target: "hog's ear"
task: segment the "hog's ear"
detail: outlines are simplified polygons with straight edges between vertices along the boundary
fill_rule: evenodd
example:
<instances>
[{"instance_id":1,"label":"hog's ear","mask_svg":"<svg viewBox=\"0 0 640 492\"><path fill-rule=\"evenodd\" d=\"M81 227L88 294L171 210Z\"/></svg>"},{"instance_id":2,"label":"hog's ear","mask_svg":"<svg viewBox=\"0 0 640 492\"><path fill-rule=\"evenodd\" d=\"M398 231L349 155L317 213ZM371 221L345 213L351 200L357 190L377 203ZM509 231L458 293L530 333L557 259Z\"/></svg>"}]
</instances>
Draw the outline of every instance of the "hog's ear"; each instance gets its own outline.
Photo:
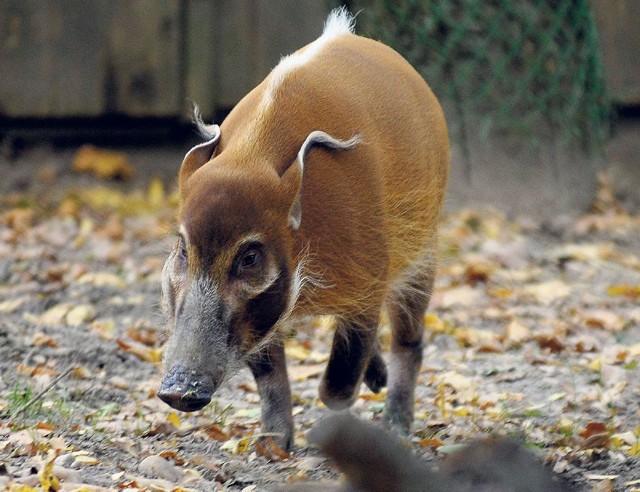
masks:
<instances>
[{"instance_id":1,"label":"hog's ear","mask_svg":"<svg viewBox=\"0 0 640 492\"><path fill-rule=\"evenodd\" d=\"M360 135L355 135L348 140L340 140L322 131L314 131L306 138L299 151L296 160L287 169L282 176L283 182L294 181L295 193L292 204L289 211L289 223L293 230L297 230L300 226L302 218L302 187L305 164L305 158L310 149L315 146L322 146L329 149L342 150L349 150L354 148L361 140Z\"/></svg>"},{"instance_id":2,"label":"hog's ear","mask_svg":"<svg viewBox=\"0 0 640 492\"><path fill-rule=\"evenodd\" d=\"M192 149L188 151L183 160L180 170L179 176L180 188L182 188L182 183L186 181L196 170L210 160L214 152L221 135L220 129L218 125L207 125L209 140L193 147Z\"/></svg>"}]
</instances>

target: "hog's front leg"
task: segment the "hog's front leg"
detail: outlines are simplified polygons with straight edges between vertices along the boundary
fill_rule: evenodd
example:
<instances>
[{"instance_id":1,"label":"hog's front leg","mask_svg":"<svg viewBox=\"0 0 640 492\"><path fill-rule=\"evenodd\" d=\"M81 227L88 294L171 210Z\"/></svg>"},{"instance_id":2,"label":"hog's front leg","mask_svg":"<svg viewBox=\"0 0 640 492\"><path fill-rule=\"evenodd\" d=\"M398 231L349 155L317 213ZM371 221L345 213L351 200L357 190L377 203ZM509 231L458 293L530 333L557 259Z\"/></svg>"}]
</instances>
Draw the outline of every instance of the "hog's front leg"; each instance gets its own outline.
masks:
<instances>
[{"instance_id":1,"label":"hog's front leg","mask_svg":"<svg viewBox=\"0 0 640 492\"><path fill-rule=\"evenodd\" d=\"M277 445L286 450L290 449L293 444L293 423L291 397L291 392L287 374L283 341L274 341L250 360L248 364L256 382L261 402L261 411L262 433L277 434L272 438Z\"/></svg>"}]
</instances>

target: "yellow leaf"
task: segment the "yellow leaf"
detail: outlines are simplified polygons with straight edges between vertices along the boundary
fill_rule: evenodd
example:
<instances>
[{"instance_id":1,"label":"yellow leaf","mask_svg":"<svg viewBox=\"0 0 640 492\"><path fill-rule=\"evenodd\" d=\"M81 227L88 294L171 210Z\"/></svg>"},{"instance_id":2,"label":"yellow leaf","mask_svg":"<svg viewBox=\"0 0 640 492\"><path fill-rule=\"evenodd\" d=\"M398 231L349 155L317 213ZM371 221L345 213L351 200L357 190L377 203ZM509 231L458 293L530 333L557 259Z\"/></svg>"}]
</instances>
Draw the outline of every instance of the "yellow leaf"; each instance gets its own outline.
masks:
<instances>
[{"instance_id":1,"label":"yellow leaf","mask_svg":"<svg viewBox=\"0 0 640 492\"><path fill-rule=\"evenodd\" d=\"M445 322L436 315L432 313L427 313L424 317L424 323L426 328L433 333L447 333L451 331L451 327Z\"/></svg>"},{"instance_id":2,"label":"yellow leaf","mask_svg":"<svg viewBox=\"0 0 640 492\"><path fill-rule=\"evenodd\" d=\"M161 179L155 176L150 183L147 193L148 202L151 207L157 208L161 206L164 202L165 198L165 194L164 185Z\"/></svg>"},{"instance_id":3,"label":"yellow leaf","mask_svg":"<svg viewBox=\"0 0 640 492\"><path fill-rule=\"evenodd\" d=\"M631 298L636 299L640 297L640 285L619 284L617 285L611 285L607 290L607 294L610 296L623 296Z\"/></svg>"},{"instance_id":4,"label":"yellow leaf","mask_svg":"<svg viewBox=\"0 0 640 492\"><path fill-rule=\"evenodd\" d=\"M91 466L95 465L100 464L99 460L93 456L89 455L80 454L80 455L75 456L75 461L73 462L83 465Z\"/></svg>"},{"instance_id":5,"label":"yellow leaf","mask_svg":"<svg viewBox=\"0 0 640 492\"><path fill-rule=\"evenodd\" d=\"M95 308L91 305L85 304L87 305L80 305L72 308L65 316L66 322L69 326L73 327L77 327L85 323L92 321L95 317L96 313Z\"/></svg>"},{"instance_id":6,"label":"yellow leaf","mask_svg":"<svg viewBox=\"0 0 640 492\"><path fill-rule=\"evenodd\" d=\"M601 370L602 364L602 359L599 357L589 363L588 366L589 369L595 372L599 372Z\"/></svg>"},{"instance_id":7,"label":"yellow leaf","mask_svg":"<svg viewBox=\"0 0 640 492\"><path fill-rule=\"evenodd\" d=\"M434 403L439 409L443 418L446 419L448 418L448 412L446 408L446 392L445 383L440 382L437 389L437 392Z\"/></svg>"},{"instance_id":8,"label":"yellow leaf","mask_svg":"<svg viewBox=\"0 0 640 492\"><path fill-rule=\"evenodd\" d=\"M167 416L167 421L173 425L174 427L179 428L181 424L181 420L179 416L175 413L174 412L170 412Z\"/></svg>"},{"instance_id":9,"label":"yellow leaf","mask_svg":"<svg viewBox=\"0 0 640 492\"><path fill-rule=\"evenodd\" d=\"M60 487L60 483L56 476L53 474L54 461L52 460L45 463L44 467L42 468L38 474L38 477L40 484L44 490L48 492L53 491L57 491Z\"/></svg>"},{"instance_id":10,"label":"yellow leaf","mask_svg":"<svg viewBox=\"0 0 640 492\"><path fill-rule=\"evenodd\" d=\"M468 407L460 406L461 407L456 407L452 412L455 416L462 417L468 416L471 412L471 411Z\"/></svg>"},{"instance_id":11,"label":"yellow leaf","mask_svg":"<svg viewBox=\"0 0 640 492\"><path fill-rule=\"evenodd\" d=\"M301 361L305 361L311 351L305 347L301 344L297 342L288 342L285 347L285 351L287 358L293 359Z\"/></svg>"},{"instance_id":12,"label":"yellow leaf","mask_svg":"<svg viewBox=\"0 0 640 492\"><path fill-rule=\"evenodd\" d=\"M359 395L358 398L362 399L366 401L384 401L386 398L387 393L387 389L383 388L379 393L364 393Z\"/></svg>"}]
</instances>

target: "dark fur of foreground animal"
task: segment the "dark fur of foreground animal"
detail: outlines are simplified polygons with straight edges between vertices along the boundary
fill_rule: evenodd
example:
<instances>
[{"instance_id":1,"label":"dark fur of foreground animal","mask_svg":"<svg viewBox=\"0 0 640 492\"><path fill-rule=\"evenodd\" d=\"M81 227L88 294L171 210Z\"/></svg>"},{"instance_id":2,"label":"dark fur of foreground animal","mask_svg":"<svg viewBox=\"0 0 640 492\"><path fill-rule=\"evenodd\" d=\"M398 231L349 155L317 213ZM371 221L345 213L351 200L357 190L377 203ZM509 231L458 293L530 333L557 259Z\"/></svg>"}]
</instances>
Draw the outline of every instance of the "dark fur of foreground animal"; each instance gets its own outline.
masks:
<instances>
[{"instance_id":1,"label":"dark fur of foreground animal","mask_svg":"<svg viewBox=\"0 0 640 492\"><path fill-rule=\"evenodd\" d=\"M315 426L309 434L309 440L316 445L335 462L346 478L346 484L302 484L277 489L283 492L343 491L383 492L468 492L567 492L573 490L543 467L534 456L516 442L501 437L471 442L467 447L443 460L437 471L415 456L411 450L400 443L394 436L379 428L365 423L347 414L338 414L326 419Z\"/></svg>"}]
</instances>

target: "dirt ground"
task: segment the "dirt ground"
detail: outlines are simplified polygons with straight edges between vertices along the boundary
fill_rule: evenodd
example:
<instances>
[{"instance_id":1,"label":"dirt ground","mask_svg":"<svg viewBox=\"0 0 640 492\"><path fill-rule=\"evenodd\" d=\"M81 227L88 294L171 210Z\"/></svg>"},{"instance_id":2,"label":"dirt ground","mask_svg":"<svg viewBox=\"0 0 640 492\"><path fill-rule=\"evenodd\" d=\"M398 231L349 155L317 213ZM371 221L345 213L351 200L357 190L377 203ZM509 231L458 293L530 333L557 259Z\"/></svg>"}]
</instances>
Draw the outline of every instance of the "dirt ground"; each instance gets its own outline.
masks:
<instances>
[{"instance_id":1,"label":"dirt ground","mask_svg":"<svg viewBox=\"0 0 640 492\"><path fill-rule=\"evenodd\" d=\"M154 396L160 381L161 346L167 335L158 308L160 271L175 237L171 234L175 212L174 177L185 148L121 149L137 173L128 181L115 181L70 171L77 149L57 150L42 146L28 149L16 160L0 160L0 486L20 490L48 490L58 478L64 490L265 490L274 484L339 477L335 468L306 443L305 432L328 411L318 400L317 388L327 356L331 333L324 318L297 328L287 347L297 434L293 454L262 456L254 445L259 429L259 401L253 381L245 369L221 389L207 409L191 414L176 413ZM640 217L625 213L605 185L596 199L596 213L541 222L531 217L508 218L491 210L465 210L445 215L442 225L442 263L431 308L425 316L426 349L417 392L416 419L410 443L418 455L436 463L443 455L472 438L494 433L516 437L580 490L640 491ZM384 400L363 390L352 412L366 420L379 420ZM383 316L380 341L386 347L389 337ZM101 167L109 157L102 155L94 166Z\"/></svg>"}]
</instances>

